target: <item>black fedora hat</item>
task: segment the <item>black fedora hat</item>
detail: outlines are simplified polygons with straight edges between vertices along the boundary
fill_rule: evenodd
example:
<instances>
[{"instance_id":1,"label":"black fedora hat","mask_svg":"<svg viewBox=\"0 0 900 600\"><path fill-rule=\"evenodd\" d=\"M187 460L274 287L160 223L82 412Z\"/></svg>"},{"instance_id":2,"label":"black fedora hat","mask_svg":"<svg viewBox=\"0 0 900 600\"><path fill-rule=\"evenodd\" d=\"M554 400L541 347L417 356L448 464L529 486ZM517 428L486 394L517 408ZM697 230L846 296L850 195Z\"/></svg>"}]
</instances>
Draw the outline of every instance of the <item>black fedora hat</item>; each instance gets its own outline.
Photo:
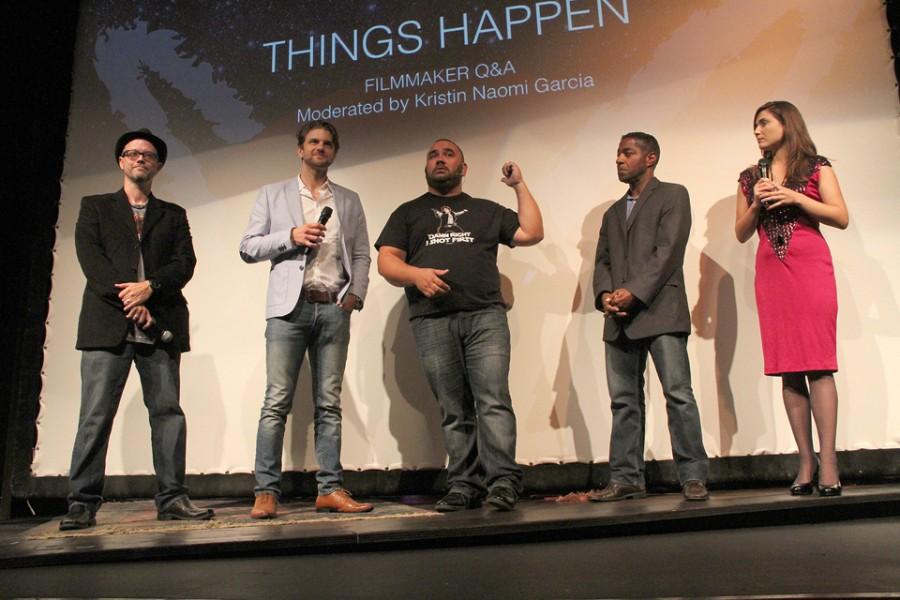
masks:
<instances>
[{"instance_id":1,"label":"black fedora hat","mask_svg":"<svg viewBox=\"0 0 900 600\"><path fill-rule=\"evenodd\" d=\"M167 145L163 140L155 135L149 129L144 128L137 130L128 132L120 136L116 142L115 151L115 157L117 162L127 144L136 139L142 139L147 141L153 145L158 155L160 164L165 164L167 156Z\"/></svg>"}]
</instances>

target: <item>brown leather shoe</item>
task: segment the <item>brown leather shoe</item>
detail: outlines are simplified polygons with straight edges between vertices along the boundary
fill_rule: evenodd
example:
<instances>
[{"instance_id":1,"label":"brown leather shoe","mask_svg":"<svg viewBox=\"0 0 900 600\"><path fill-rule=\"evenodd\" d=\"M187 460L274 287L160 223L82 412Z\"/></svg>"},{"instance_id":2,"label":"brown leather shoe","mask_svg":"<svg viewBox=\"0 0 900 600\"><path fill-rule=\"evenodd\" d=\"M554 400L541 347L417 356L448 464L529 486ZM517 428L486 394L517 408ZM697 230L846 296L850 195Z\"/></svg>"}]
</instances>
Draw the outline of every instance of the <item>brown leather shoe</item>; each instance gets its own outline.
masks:
<instances>
[{"instance_id":1,"label":"brown leather shoe","mask_svg":"<svg viewBox=\"0 0 900 600\"><path fill-rule=\"evenodd\" d=\"M316 503L316 512L362 513L363 512L369 512L373 510L373 505L368 503L360 503L353 500L349 492L343 489L339 489L329 494L317 496Z\"/></svg>"},{"instance_id":2,"label":"brown leather shoe","mask_svg":"<svg viewBox=\"0 0 900 600\"><path fill-rule=\"evenodd\" d=\"M646 497L646 490L644 486L614 481L610 481L606 487L598 491L593 491L588 494L588 499L593 502L608 502L626 499L641 498Z\"/></svg>"},{"instance_id":3,"label":"brown leather shoe","mask_svg":"<svg viewBox=\"0 0 900 600\"><path fill-rule=\"evenodd\" d=\"M698 480L687 480L683 486L683 494L685 499L689 501L706 501L709 497L709 493L704 481Z\"/></svg>"},{"instance_id":4,"label":"brown leather shoe","mask_svg":"<svg viewBox=\"0 0 900 600\"><path fill-rule=\"evenodd\" d=\"M264 492L256 495L254 505L250 513L251 518L258 519L269 519L277 516L278 501L275 494Z\"/></svg>"}]
</instances>

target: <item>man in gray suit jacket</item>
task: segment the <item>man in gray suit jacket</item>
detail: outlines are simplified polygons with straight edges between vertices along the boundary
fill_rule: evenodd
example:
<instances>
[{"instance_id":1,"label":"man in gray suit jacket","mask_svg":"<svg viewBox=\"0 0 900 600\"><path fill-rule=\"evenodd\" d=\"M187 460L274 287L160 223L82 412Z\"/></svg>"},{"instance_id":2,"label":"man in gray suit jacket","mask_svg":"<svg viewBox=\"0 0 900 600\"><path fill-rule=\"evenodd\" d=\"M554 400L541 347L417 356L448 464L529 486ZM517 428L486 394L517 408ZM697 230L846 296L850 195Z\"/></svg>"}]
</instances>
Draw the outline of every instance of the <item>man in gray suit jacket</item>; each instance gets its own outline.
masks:
<instances>
[{"instance_id":1,"label":"man in gray suit jacket","mask_svg":"<svg viewBox=\"0 0 900 600\"><path fill-rule=\"evenodd\" d=\"M291 408L303 355L309 353L313 381L315 449L318 465L316 511L347 512L371 512L373 505L356 502L342 486L340 394L349 341L350 313L361 310L366 293L371 259L365 216L358 194L329 180L327 173L339 149L338 131L325 120L306 123L298 133L299 176L261 188L240 246L240 255L245 262L271 261L266 308L266 361L267 385L258 428L255 468L255 503L250 515L254 518L275 518L281 486L283 440L286 418Z\"/></svg>"},{"instance_id":2,"label":"man in gray suit jacket","mask_svg":"<svg viewBox=\"0 0 900 600\"><path fill-rule=\"evenodd\" d=\"M687 190L681 185L659 181L653 176L660 154L658 142L652 135L634 131L623 136L619 145L616 162L619 180L629 185L629 191L604 214L596 255L593 285L596 308L606 316L604 331L607 379L613 415L610 449L610 481L607 487L590 495L592 501L611 501L645 496L644 454L645 421L644 374L648 352L652 356L666 399L669 429L675 463L685 498L689 500L708 499L706 484L708 461L703 444L698 410L692 389L686 344L691 325L684 283L683 260L691 225L690 201Z\"/></svg>"}]
</instances>

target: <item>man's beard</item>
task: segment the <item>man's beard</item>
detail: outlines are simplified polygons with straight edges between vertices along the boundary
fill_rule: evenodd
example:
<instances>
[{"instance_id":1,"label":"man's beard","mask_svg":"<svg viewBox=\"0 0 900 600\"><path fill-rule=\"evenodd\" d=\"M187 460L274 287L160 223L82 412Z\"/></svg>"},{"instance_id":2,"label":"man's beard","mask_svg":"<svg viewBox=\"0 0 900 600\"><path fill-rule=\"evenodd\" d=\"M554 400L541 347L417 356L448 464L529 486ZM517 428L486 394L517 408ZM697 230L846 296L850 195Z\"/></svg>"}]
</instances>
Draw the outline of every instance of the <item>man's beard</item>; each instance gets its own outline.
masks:
<instances>
[{"instance_id":1,"label":"man's beard","mask_svg":"<svg viewBox=\"0 0 900 600\"><path fill-rule=\"evenodd\" d=\"M143 184L147 183L151 181L155 175L148 171L139 174L132 171L127 175L130 180L136 184Z\"/></svg>"},{"instance_id":2,"label":"man's beard","mask_svg":"<svg viewBox=\"0 0 900 600\"><path fill-rule=\"evenodd\" d=\"M440 193L445 194L460 184L463 177L463 167L461 164L454 172L448 172L448 174L439 176L441 178L436 178L431 174L426 171L426 181L429 186L439 191Z\"/></svg>"}]
</instances>

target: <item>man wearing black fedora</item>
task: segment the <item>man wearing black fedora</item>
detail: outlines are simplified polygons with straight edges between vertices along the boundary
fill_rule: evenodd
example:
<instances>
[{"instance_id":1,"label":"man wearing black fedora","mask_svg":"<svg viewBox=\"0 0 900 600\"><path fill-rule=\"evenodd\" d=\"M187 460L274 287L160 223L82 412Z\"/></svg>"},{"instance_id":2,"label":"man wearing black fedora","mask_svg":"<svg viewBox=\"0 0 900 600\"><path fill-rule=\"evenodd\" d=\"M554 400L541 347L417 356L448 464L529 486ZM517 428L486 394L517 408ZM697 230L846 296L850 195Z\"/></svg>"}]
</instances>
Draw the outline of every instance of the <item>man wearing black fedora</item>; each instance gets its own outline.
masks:
<instances>
[{"instance_id":1,"label":"man wearing black fedora","mask_svg":"<svg viewBox=\"0 0 900 600\"><path fill-rule=\"evenodd\" d=\"M75 347L82 351L81 366L82 381L80 414L69 476L70 488L68 512L60 523L60 530L83 529L93 526L102 498L106 456L111 428L131 365L135 365L141 380L144 402L150 414L152 453L158 489L155 497L159 520L201 520L213 517L213 510L195 507L188 498L185 477L186 423L179 402L181 353L189 350L188 308L181 291L193 275L196 260L185 209L155 197L151 191L152 181L166 163L167 149L165 142L146 129L124 133L115 144L115 158L125 180L118 192L84 197L75 230L76 254L86 279Z\"/></svg>"}]
</instances>

